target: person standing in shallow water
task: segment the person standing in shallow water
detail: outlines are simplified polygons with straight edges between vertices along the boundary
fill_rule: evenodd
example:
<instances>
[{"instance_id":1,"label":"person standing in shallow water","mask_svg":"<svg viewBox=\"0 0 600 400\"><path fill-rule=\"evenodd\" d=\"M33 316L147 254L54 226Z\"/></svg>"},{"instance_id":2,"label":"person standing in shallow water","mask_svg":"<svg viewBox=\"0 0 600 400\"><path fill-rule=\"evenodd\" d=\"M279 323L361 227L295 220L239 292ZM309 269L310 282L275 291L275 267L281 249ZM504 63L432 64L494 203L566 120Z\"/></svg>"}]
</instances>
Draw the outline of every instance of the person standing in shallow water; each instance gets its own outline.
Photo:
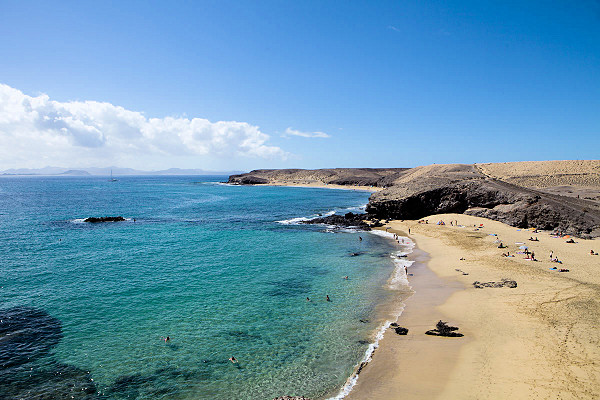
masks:
<instances>
[{"instance_id":1,"label":"person standing in shallow water","mask_svg":"<svg viewBox=\"0 0 600 400\"><path fill-rule=\"evenodd\" d=\"M326 301L330 302L331 301L328 295L326 295Z\"/></svg>"}]
</instances>

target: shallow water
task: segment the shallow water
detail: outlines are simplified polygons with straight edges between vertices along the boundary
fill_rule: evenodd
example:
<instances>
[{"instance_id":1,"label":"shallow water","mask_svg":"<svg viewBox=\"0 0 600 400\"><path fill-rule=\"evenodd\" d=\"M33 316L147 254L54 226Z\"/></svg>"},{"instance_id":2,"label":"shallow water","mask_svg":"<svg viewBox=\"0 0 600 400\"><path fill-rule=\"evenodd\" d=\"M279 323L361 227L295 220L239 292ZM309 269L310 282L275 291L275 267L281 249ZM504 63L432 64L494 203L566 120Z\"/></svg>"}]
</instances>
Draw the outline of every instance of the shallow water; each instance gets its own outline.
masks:
<instances>
[{"instance_id":1,"label":"shallow water","mask_svg":"<svg viewBox=\"0 0 600 400\"><path fill-rule=\"evenodd\" d=\"M398 249L387 239L377 235L292 223L290 219L332 212L355 211L367 202L370 193L306 188L225 186L217 183L226 177L122 177L117 183L94 177L4 177L0 179L0 319L6 318L0 325L0 395L9 398L32 398L41 393L58 395L68 379L74 398L145 399L268 399L282 395L303 395L321 399L337 393L363 356L385 316L375 310L396 295L387 285L395 265L388 255ZM23 307L38 310L23 317L34 340L43 341L49 330L39 328L40 315L58 321L62 331L55 347L31 353L26 363L10 352L8 338L14 339L17 331L6 324L7 316ZM93 224L81 222L87 216L121 215L131 220L124 222ZM227 360L233 355L240 361L236 365ZM169 335L171 339L167 344L160 337Z\"/></svg>"}]
</instances>

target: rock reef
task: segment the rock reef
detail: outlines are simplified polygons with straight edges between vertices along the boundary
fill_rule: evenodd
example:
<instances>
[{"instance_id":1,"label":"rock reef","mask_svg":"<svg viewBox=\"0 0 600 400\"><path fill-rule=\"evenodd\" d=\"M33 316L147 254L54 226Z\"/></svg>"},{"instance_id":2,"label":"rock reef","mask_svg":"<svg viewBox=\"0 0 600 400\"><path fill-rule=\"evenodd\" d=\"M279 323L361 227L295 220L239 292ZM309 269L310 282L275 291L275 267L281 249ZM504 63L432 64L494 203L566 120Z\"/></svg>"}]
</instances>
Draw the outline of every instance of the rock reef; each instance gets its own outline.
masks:
<instances>
[{"instance_id":1,"label":"rock reef","mask_svg":"<svg viewBox=\"0 0 600 400\"><path fill-rule=\"evenodd\" d=\"M358 229L367 231L371 230L371 226L366 221L371 217L367 214L355 214L350 212L343 215L338 215L336 214L324 217L320 217L305 221L302 221L302 223L307 224L322 224L339 226L344 227L350 227Z\"/></svg>"},{"instance_id":2,"label":"rock reef","mask_svg":"<svg viewBox=\"0 0 600 400\"><path fill-rule=\"evenodd\" d=\"M84 222L92 223L113 222L119 222L127 220L124 217L120 216L107 216L105 217L89 217L84 220Z\"/></svg>"},{"instance_id":3,"label":"rock reef","mask_svg":"<svg viewBox=\"0 0 600 400\"><path fill-rule=\"evenodd\" d=\"M279 170L256 170L246 174L234 175L229 178L229 183L238 184L254 183L271 184L332 184L370 186L384 189L372 194L366 209L368 215L363 219L420 219L437 213L462 213L496 220L518 228L537 228L587 238L600 236L600 196L594 195L600 192L600 161L559 161L471 165L467 164L432 165L413 168L367 169ZM334 216L315 220L323 223L346 226L346 217Z\"/></svg>"}]
</instances>

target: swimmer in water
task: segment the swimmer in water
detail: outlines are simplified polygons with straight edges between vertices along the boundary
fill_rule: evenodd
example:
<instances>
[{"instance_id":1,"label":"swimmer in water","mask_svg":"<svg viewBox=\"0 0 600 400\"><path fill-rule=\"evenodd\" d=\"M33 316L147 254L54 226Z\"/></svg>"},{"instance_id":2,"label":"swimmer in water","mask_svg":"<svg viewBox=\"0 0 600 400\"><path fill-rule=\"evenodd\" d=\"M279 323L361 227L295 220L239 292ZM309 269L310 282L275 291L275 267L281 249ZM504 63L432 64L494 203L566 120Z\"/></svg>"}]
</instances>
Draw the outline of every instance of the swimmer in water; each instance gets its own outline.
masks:
<instances>
[{"instance_id":1,"label":"swimmer in water","mask_svg":"<svg viewBox=\"0 0 600 400\"><path fill-rule=\"evenodd\" d=\"M170 341L170 337L168 336L166 337L161 337L165 342Z\"/></svg>"},{"instance_id":2,"label":"swimmer in water","mask_svg":"<svg viewBox=\"0 0 600 400\"><path fill-rule=\"evenodd\" d=\"M235 364L236 363L239 361L233 356L229 358L229 362L230 361Z\"/></svg>"},{"instance_id":3,"label":"swimmer in water","mask_svg":"<svg viewBox=\"0 0 600 400\"><path fill-rule=\"evenodd\" d=\"M310 301L309 297L306 297L306 300L309 301Z\"/></svg>"},{"instance_id":4,"label":"swimmer in water","mask_svg":"<svg viewBox=\"0 0 600 400\"><path fill-rule=\"evenodd\" d=\"M331 301L328 295L326 295L326 301L330 302Z\"/></svg>"},{"instance_id":5,"label":"swimmer in water","mask_svg":"<svg viewBox=\"0 0 600 400\"><path fill-rule=\"evenodd\" d=\"M363 240L361 236L359 236L359 241L362 241Z\"/></svg>"},{"instance_id":6,"label":"swimmer in water","mask_svg":"<svg viewBox=\"0 0 600 400\"><path fill-rule=\"evenodd\" d=\"M344 279L347 280L350 278L347 276L345 276Z\"/></svg>"}]
</instances>

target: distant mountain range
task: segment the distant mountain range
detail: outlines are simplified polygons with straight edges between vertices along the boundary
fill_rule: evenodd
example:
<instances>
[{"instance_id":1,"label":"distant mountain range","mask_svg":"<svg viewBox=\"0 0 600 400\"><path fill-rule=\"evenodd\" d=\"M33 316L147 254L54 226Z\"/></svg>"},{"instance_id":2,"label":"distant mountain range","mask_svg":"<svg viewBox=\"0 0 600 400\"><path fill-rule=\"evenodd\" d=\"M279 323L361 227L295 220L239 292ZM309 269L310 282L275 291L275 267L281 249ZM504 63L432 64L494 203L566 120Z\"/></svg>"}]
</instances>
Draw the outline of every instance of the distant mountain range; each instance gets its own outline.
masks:
<instances>
[{"instance_id":1,"label":"distant mountain range","mask_svg":"<svg viewBox=\"0 0 600 400\"><path fill-rule=\"evenodd\" d=\"M8 169L4 171L0 171L0 175L23 175L68 176L107 176L111 174L111 169L114 176L139 175L229 175L242 173L242 171L208 171L200 169L188 169L172 168L164 170L152 171L137 170L130 168L111 167L101 168L95 167L79 169L53 167L49 166L44 168L34 169L23 168L17 169Z\"/></svg>"}]
</instances>

